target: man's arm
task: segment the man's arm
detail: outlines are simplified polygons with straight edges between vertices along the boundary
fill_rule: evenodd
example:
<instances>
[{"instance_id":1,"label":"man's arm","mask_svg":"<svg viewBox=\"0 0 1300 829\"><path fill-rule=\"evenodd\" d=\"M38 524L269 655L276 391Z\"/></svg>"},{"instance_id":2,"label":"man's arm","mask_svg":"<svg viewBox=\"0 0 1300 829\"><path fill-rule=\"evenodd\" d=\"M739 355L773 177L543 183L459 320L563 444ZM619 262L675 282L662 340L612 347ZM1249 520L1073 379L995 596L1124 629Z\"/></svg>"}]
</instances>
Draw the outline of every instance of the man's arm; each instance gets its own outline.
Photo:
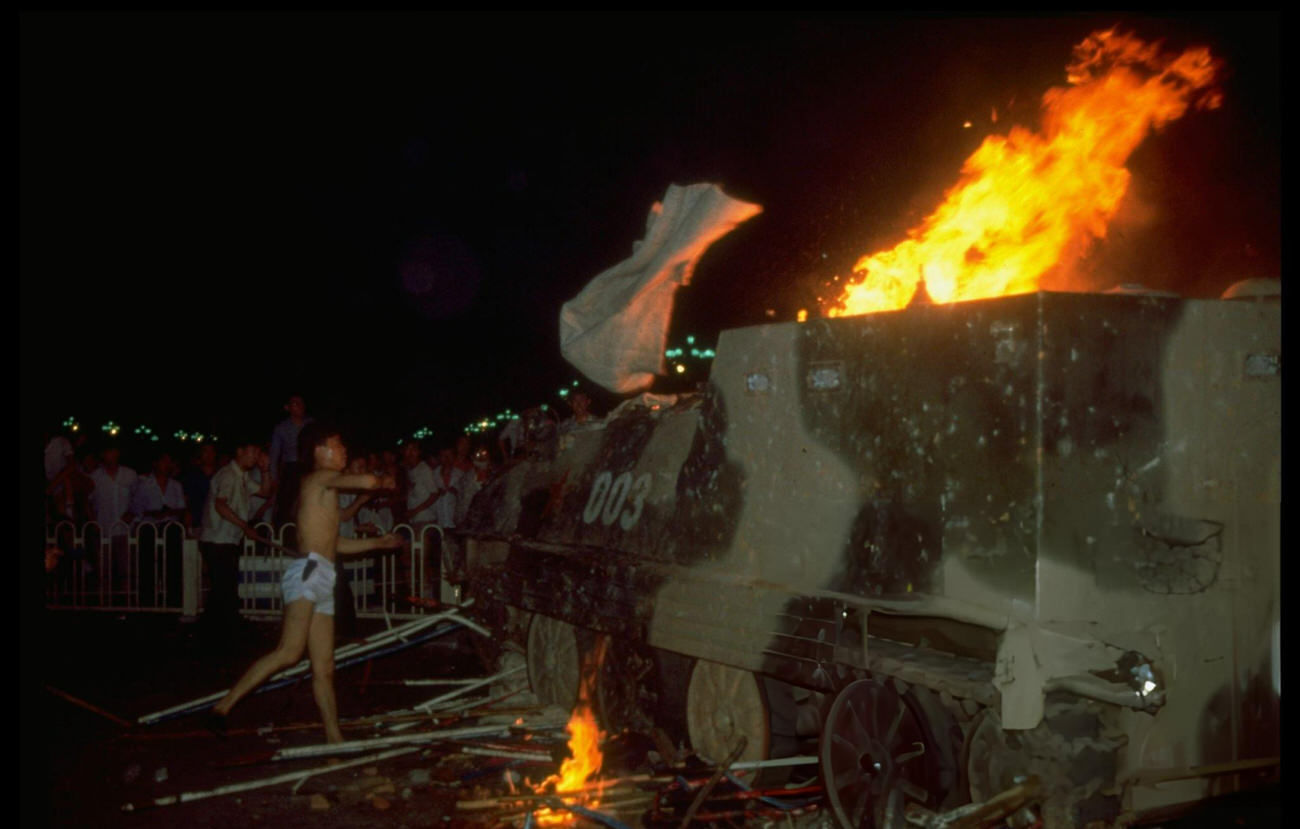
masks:
<instances>
[{"instance_id":1,"label":"man's arm","mask_svg":"<svg viewBox=\"0 0 1300 829\"><path fill-rule=\"evenodd\" d=\"M394 488L395 483L389 475L382 477L366 473L364 474L339 474L321 482L324 486L338 490L360 490L389 489Z\"/></svg>"},{"instance_id":2,"label":"man's arm","mask_svg":"<svg viewBox=\"0 0 1300 829\"><path fill-rule=\"evenodd\" d=\"M340 513L340 523L346 523L356 517L360 510L373 496L369 493L362 493L354 499L352 503Z\"/></svg>"},{"instance_id":3,"label":"man's arm","mask_svg":"<svg viewBox=\"0 0 1300 829\"><path fill-rule=\"evenodd\" d=\"M254 528L245 520L241 517L229 506L224 498L217 496L214 501L215 509L222 518L239 527L246 537L257 540L257 538Z\"/></svg>"},{"instance_id":4,"label":"man's arm","mask_svg":"<svg viewBox=\"0 0 1300 829\"><path fill-rule=\"evenodd\" d=\"M377 549L387 549L400 547L405 544L405 540L397 534L390 533L380 537L367 539L347 538L340 537L337 542L336 550L337 554L353 554L366 552Z\"/></svg>"}]
</instances>

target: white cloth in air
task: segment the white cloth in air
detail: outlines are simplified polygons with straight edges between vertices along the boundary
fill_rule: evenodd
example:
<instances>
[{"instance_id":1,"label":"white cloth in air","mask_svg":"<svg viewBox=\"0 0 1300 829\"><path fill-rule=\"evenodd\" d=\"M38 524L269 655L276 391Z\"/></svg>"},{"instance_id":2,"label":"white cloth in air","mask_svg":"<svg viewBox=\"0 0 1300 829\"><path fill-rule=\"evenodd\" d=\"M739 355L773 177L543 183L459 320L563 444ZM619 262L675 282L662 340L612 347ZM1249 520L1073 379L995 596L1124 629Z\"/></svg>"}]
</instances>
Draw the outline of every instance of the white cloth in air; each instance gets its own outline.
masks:
<instances>
[{"instance_id":1,"label":"white cloth in air","mask_svg":"<svg viewBox=\"0 0 1300 829\"><path fill-rule=\"evenodd\" d=\"M561 352L565 358L591 380L616 393L630 393L650 387L655 374L665 373L664 355L674 293L678 286L689 284L696 263L710 245L740 223L761 212L761 206L731 198L715 185L706 183L686 186L670 185L662 202L655 203L649 214L645 239L634 244L632 256L596 276L578 295L563 305L560 315Z\"/></svg>"}]
</instances>

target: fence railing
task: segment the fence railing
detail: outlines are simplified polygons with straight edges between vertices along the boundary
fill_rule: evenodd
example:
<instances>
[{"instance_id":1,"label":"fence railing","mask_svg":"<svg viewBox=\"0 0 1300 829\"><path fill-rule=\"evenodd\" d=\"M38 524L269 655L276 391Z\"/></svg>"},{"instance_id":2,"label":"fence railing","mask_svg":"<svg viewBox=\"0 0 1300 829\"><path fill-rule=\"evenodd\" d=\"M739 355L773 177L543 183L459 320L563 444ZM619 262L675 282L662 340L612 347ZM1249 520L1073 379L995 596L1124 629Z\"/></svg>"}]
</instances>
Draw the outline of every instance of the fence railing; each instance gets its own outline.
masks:
<instances>
[{"instance_id":1,"label":"fence railing","mask_svg":"<svg viewBox=\"0 0 1300 829\"><path fill-rule=\"evenodd\" d=\"M75 523L63 521L46 526L46 547L62 551L52 569L47 569L46 604L49 609L103 610L177 613L193 617L202 611L209 584L197 542L178 522L128 524L116 521L106 532L98 522ZM402 549L338 557L340 577L349 581L357 617L415 618L424 614L429 600L454 600L450 587L441 580L443 546L451 542L437 524L414 527L404 523L393 530L410 542ZM281 612L284 606L279 581L292 556L273 546L243 538L239 563L239 593L241 613L253 617ZM255 526L258 535L289 550L297 548L296 525L289 523L277 528L266 522Z\"/></svg>"}]
</instances>

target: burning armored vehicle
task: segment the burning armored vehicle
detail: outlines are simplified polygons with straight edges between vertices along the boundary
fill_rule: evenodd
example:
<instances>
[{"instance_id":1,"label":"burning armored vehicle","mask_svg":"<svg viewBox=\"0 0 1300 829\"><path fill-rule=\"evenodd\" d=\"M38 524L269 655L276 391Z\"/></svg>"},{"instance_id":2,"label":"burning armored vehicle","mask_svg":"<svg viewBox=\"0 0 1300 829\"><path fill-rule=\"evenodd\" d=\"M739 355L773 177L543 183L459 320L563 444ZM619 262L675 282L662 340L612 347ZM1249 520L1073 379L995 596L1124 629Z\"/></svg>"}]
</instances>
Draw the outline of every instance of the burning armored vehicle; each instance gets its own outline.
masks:
<instances>
[{"instance_id":1,"label":"burning armored vehicle","mask_svg":"<svg viewBox=\"0 0 1300 829\"><path fill-rule=\"evenodd\" d=\"M681 730L700 754L721 761L744 735L750 759L805 752L814 741L831 805L844 826L895 824L904 814L987 800L1034 778L1048 827L1103 823L1236 789L1246 772L1276 763L1279 754L1280 304L1273 301L1192 300L1149 295L1043 293L724 331L704 394L633 401L494 479L471 505L449 575L482 603L512 610L498 619L524 642L531 686L543 700L572 706L579 690L581 654L599 653L596 707L607 728L653 724Z\"/></svg>"},{"instance_id":2,"label":"burning armored vehicle","mask_svg":"<svg viewBox=\"0 0 1300 829\"><path fill-rule=\"evenodd\" d=\"M473 500L446 573L524 645L532 689L545 701L573 706L587 656L599 665L594 702L607 729L661 727L712 760L789 756L815 756L830 806L843 826L945 825L962 803L987 804L986 818L1032 796L1046 827L1111 825L1240 788L1279 763L1280 291L1251 280L1212 300L1135 291L1084 293L1046 290L1115 217L1131 176L1123 164L1144 136L1190 109L1217 107L1216 62L1204 48L1172 54L1109 30L1083 40L1067 73L1070 85L1044 93L1040 128L987 137L941 205L897 247L860 260L837 316L724 331L703 393L626 402L601 423L571 431L493 481ZM687 207L656 212L631 262L684 284L694 260L661 252L670 214L694 251L759 208L722 201L722 225L710 225ZM610 294L631 298L628 329L653 346L644 321L657 287L633 296L618 272ZM584 311L591 286L561 312L562 348L572 306Z\"/></svg>"}]
</instances>

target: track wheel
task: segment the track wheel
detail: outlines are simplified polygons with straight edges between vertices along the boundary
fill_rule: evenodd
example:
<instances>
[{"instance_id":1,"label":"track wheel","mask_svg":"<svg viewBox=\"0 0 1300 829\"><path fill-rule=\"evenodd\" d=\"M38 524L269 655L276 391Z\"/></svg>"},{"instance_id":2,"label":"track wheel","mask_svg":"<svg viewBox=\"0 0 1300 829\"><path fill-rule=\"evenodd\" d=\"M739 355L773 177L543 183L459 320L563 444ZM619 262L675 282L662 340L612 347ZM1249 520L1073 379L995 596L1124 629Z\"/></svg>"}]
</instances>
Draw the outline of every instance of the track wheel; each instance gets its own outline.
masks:
<instances>
[{"instance_id":1,"label":"track wheel","mask_svg":"<svg viewBox=\"0 0 1300 829\"><path fill-rule=\"evenodd\" d=\"M920 722L894 689L873 679L862 679L847 685L833 700L827 715L819 745L820 767L829 802L840 826L849 829L864 827L903 827L906 802L912 800L934 808L930 794L924 789L926 740Z\"/></svg>"},{"instance_id":2,"label":"track wheel","mask_svg":"<svg viewBox=\"0 0 1300 829\"><path fill-rule=\"evenodd\" d=\"M574 627L562 621L538 614L533 616L528 629L526 653L527 670L532 691L543 705L557 705L568 711L572 711L577 702L581 678L581 660L577 636Z\"/></svg>"}]
</instances>

